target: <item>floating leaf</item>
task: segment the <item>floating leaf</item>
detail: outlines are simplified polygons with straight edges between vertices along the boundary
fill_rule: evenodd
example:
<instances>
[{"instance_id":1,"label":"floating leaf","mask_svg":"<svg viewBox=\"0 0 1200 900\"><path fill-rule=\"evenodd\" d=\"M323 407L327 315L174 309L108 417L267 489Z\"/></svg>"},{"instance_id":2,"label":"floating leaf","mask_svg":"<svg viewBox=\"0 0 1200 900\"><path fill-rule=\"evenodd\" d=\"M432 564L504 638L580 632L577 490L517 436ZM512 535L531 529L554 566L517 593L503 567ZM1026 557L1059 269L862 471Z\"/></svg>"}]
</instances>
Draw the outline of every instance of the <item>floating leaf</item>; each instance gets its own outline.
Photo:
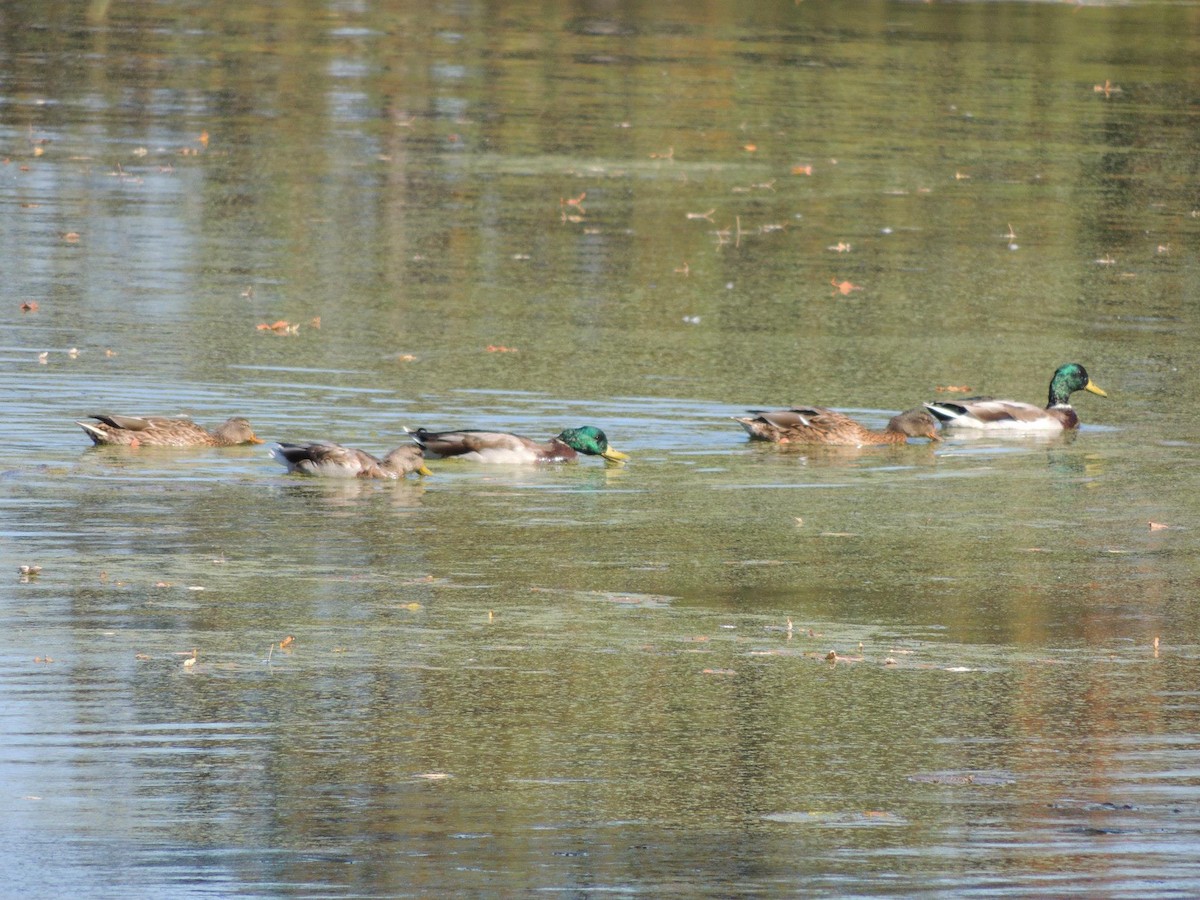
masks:
<instances>
[{"instance_id":1,"label":"floating leaf","mask_svg":"<svg viewBox=\"0 0 1200 900\"><path fill-rule=\"evenodd\" d=\"M256 330L263 331L270 331L276 334L285 335L289 334L294 335L298 334L300 326L298 323L293 324L283 320L279 320L273 323L261 323L256 326Z\"/></svg>"}]
</instances>

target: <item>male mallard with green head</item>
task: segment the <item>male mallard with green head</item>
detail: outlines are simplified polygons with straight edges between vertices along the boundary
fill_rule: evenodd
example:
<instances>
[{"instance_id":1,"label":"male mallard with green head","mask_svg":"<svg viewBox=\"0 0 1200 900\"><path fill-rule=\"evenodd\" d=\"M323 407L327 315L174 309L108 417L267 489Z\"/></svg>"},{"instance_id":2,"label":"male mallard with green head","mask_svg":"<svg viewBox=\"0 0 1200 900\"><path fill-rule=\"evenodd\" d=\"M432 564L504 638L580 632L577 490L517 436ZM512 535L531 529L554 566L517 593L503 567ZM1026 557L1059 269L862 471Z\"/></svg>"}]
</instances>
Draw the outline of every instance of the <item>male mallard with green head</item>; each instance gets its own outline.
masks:
<instances>
[{"instance_id":1,"label":"male mallard with green head","mask_svg":"<svg viewBox=\"0 0 1200 900\"><path fill-rule=\"evenodd\" d=\"M434 459L451 457L486 463L531 464L574 460L580 455L600 456L609 461L615 462L627 459L627 455L610 446L603 431L593 425L565 430L547 442L540 443L529 438L510 433L475 430L432 432L422 428L409 432L423 451L426 458Z\"/></svg>"},{"instance_id":2,"label":"male mallard with green head","mask_svg":"<svg viewBox=\"0 0 1200 900\"><path fill-rule=\"evenodd\" d=\"M234 416L211 432L188 419L176 419L160 417L139 417L99 414L89 416L97 422L76 422L96 445L111 445L173 447L223 447L244 444L259 444L264 442L256 437L247 419Z\"/></svg>"},{"instance_id":3,"label":"male mallard with green head","mask_svg":"<svg viewBox=\"0 0 1200 900\"><path fill-rule=\"evenodd\" d=\"M380 459L360 449L347 448L335 443L317 443L306 445L279 443L270 448L271 457L287 467L288 472L315 476L349 478L398 479L414 472L424 476L433 474L425 465L421 448L411 444L406 444L391 451Z\"/></svg>"},{"instance_id":4,"label":"male mallard with green head","mask_svg":"<svg viewBox=\"0 0 1200 900\"><path fill-rule=\"evenodd\" d=\"M906 443L910 437L923 437L935 441L939 440L936 421L932 415L920 408L906 411L892 418L882 432L869 429L842 413L826 408L813 406L773 411L751 411L754 415L747 417L732 417L746 429L752 439L783 443L819 444L842 446L861 446Z\"/></svg>"},{"instance_id":5,"label":"male mallard with green head","mask_svg":"<svg viewBox=\"0 0 1200 900\"><path fill-rule=\"evenodd\" d=\"M1092 382L1084 367L1076 363L1069 363L1058 367L1050 382L1048 404L1043 408L1025 402L979 397L956 401L941 401L925 403L924 407L940 420L944 428L958 428L1002 433L1054 432L1078 428L1079 418L1070 403L1071 394L1082 390L1107 398L1107 393Z\"/></svg>"}]
</instances>

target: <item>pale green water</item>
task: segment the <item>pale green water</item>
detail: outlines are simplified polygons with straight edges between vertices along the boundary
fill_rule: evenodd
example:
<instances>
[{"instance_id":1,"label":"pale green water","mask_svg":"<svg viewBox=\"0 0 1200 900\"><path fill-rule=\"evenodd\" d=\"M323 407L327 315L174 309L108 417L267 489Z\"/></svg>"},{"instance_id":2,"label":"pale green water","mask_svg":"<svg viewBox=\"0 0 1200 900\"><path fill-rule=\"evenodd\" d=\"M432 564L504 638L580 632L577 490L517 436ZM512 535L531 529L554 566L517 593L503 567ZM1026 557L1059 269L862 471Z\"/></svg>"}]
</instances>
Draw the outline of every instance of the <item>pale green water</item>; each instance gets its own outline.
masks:
<instances>
[{"instance_id":1,"label":"pale green water","mask_svg":"<svg viewBox=\"0 0 1200 900\"><path fill-rule=\"evenodd\" d=\"M14 3L0 10L0 382L8 405L0 440L0 872L6 891L24 896L430 896L462 894L1189 896L1200 892L1200 629L1196 602L1197 259L1196 128L1200 11L1195 5L915 4L646 6L92 3ZM404 440L403 425L493 427L546 437L571 424L599 424L632 462L526 470L434 463L435 477L398 484L329 484L284 477L262 448L180 453L92 450L73 420L94 411L193 415L206 425L243 413L268 440L334 439L380 452ZM1081 433L1053 441L968 441L845 453L752 446L729 417L751 406L822 402L877 426L949 385L1041 402L1053 368L1080 360L1111 399L1080 395ZM294 337L255 328L281 319L301 325Z\"/></svg>"}]
</instances>

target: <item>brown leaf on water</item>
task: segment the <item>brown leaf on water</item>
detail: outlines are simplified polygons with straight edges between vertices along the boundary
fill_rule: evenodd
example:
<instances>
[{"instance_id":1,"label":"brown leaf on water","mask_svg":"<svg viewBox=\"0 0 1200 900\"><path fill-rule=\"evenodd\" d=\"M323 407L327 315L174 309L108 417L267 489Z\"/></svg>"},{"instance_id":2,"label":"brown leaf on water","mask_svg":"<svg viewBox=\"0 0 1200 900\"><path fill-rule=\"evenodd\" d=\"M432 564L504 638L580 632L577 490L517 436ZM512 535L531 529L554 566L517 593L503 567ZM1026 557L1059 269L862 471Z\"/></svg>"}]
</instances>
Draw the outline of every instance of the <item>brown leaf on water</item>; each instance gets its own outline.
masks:
<instances>
[{"instance_id":1,"label":"brown leaf on water","mask_svg":"<svg viewBox=\"0 0 1200 900\"><path fill-rule=\"evenodd\" d=\"M1149 531L1155 531L1167 529L1173 527L1168 524L1153 521L1148 521Z\"/></svg>"},{"instance_id":2,"label":"brown leaf on water","mask_svg":"<svg viewBox=\"0 0 1200 900\"><path fill-rule=\"evenodd\" d=\"M26 301L21 303L20 308L22 312L36 312L39 308L39 304L35 301Z\"/></svg>"},{"instance_id":3,"label":"brown leaf on water","mask_svg":"<svg viewBox=\"0 0 1200 900\"><path fill-rule=\"evenodd\" d=\"M796 165L791 168L791 175L798 175L811 176L813 173L813 166L810 164L805 164L801 165Z\"/></svg>"},{"instance_id":4,"label":"brown leaf on water","mask_svg":"<svg viewBox=\"0 0 1200 900\"><path fill-rule=\"evenodd\" d=\"M727 676L734 676L737 674L735 670L719 668L706 668L702 670L702 674L708 675Z\"/></svg>"},{"instance_id":5,"label":"brown leaf on water","mask_svg":"<svg viewBox=\"0 0 1200 900\"><path fill-rule=\"evenodd\" d=\"M970 393L972 389L970 386L962 385L948 385L944 386L936 386L934 391L941 393Z\"/></svg>"},{"instance_id":6,"label":"brown leaf on water","mask_svg":"<svg viewBox=\"0 0 1200 900\"><path fill-rule=\"evenodd\" d=\"M835 279L831 279L831 285L844 296L849 294L854 291L863 290L862 286L856 285L847 280L839 282Z\"/></svg>"},{"instance_id":7,"label":"brown leaf on water","mask_svg":"<svg viewBox=\"0 0 1200 900\"><path fill-rule=\"evenodd\" d=\"M270 331L276 334L283 335L294 335L298 334L300 326L298 323L293 324L283 320L279 320L273 323L260 323L256 326L256 330L263 331Z\"/></svg>"},{"instance_id":8,"label":"brown leaf on water","mask_svg":"<svg viewBox=\"0 0 1200 900\"><path fill-rule=\"evenodd\" d=\"M295 637L293 635L289 635L281 641L279 645L281 649L288 649L293 645L295 641Z\"/></svg>"},{"instance_id":9,"label":"brown leaf on water","mask_svg":"<svg viewBox=\"0 0 1200 900\"><path fill-rule=\"evenodd\" d=\"M516 353L520 352L517 348L500 345L488 345L486 348L486 352L493 353Z\"/></svg>"}]
</instances>

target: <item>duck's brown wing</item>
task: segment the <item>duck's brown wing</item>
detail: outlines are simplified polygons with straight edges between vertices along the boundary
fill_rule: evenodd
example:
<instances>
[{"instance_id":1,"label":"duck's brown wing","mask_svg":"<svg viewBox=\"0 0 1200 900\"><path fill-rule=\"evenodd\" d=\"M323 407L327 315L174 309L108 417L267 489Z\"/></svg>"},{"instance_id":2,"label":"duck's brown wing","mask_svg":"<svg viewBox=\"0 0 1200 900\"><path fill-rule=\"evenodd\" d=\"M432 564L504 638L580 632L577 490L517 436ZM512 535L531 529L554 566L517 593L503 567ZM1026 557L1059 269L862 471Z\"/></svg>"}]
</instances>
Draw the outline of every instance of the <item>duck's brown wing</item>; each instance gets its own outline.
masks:
<instances>
[{"instance_id":1,"label":"duck's brown wing","mask_svg":"<svg viewBox=\"0 0 1200 900\"><path fill-rule=\"evenodd\" d=\"M368 454L333 443L321 443L302 445L281 443L271 447L271 454L278 461L286 465L290 471L313 475L352 477L362 474L364 463L378 467L378 462Z\"/></svg>"},{"instance_id":2,"label":"duck's brown wing","mask_svg":"<svg viewBox=\"0 0 1200 900\"><path fill-rule=\"evenodd\" d=\"M441 458L458 456L470 453L485 453L489 451L498 451L521 452L537 446L535 442L514 434L476 430L467 430L440 432L429 432L424 429L417 429L412 435L414 439L422 448L427 458Z\"/></svg>"}]
</instances>

